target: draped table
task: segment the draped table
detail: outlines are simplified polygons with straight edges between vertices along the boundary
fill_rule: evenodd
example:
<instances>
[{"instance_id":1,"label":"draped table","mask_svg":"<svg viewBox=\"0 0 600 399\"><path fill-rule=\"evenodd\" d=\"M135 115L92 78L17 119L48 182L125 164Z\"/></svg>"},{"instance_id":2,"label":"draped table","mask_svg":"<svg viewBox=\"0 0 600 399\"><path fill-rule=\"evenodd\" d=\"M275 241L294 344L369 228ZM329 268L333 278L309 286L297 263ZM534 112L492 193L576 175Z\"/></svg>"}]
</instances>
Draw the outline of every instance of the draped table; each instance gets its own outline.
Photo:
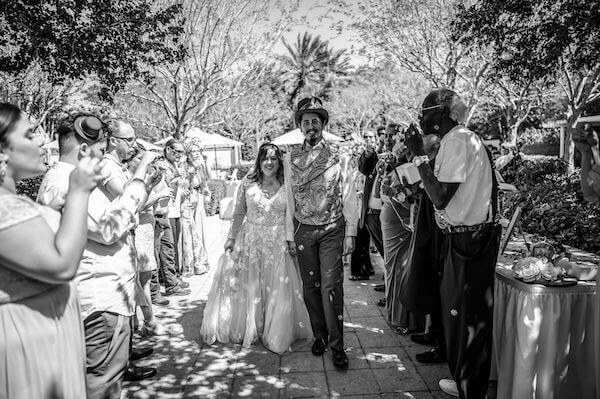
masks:
<instances>
[{"instance_id":1,"label":"draped table","mask_svg":"<svg viewBox=\"0 0 600 399\"><path fill-rule=\"evenodd\" d=\"M540 284L529 284L516 280L511 273L512 260L501 257L496 268L494 315L494 360L492 366L492 380L497 374L497 399L518 399L525 398L548 399L575 398L595 398L598 387L596 380L596 359L598 347L596 343L596 282L580 282L574 287L547 287Z\"/></svg>"}]
</instances>

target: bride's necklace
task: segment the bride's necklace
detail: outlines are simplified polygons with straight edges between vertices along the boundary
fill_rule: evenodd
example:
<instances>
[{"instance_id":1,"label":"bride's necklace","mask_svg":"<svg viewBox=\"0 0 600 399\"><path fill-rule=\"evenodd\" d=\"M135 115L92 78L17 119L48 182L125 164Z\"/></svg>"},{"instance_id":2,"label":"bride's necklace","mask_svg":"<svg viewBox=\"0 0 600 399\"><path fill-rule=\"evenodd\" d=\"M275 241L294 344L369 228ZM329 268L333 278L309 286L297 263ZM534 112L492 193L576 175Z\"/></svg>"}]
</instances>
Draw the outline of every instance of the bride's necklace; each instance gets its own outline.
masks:
<instances>
[{"instance_id":1,"label":"bride's necklace","mask_svg":"<svg viewBox=\"0 0 600 399\"><path fill-rule=\"evenodd\" d=\"M260 188L264 195L269 199L277 193L280 187L280 185L278 182L274 182L267 185L263 182L260 186Z\"/></svg>"}]
</instances>

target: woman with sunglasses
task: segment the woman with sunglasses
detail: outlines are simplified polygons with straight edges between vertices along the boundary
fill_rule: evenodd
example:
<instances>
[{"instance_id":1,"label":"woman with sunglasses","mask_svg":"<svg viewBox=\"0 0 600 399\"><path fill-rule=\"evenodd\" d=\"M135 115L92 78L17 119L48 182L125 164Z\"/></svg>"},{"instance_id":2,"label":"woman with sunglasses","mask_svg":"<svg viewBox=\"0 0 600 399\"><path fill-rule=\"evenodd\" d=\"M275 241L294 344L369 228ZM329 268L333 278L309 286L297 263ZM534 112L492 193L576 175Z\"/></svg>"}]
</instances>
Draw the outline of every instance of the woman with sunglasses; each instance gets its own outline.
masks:
<instances>
[{"instance_id":1,"label":"woman with sunglasses","mask_svg":"<svg viewBox=\"0 0 600 399\"><path fill-rule=\"evenodd\" d=\"M77 271L87 236L87 212L89 195L101 179L99 161L89 157L83 158L69 176L70 182L61 214L48 207L37 204L25 197L16 194L16 182L25 178L43 174L46 170L42 162L42 141L33 134L28 117L13 105L4 103L0 107L0 398L86 398L85 373L86 352L77 289L72 280Z\"/></svg>"}]
</instances>

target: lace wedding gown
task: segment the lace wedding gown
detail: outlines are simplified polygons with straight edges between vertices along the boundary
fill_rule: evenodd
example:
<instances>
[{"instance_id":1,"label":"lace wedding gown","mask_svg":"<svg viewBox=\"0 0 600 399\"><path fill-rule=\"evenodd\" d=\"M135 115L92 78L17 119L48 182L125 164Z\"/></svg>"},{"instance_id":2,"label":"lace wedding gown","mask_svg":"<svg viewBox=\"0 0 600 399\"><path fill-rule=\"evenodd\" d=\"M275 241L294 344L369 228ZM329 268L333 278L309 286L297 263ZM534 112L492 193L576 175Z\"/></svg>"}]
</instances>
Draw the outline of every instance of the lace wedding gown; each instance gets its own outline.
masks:
<instances>
[{"instance_id":1,"label":"lace wedding gown","mask_svg":"<svg viewBox=\"0 0 600 399\"><path fill-rule=\"evenodd\" d=\"M205 308L201 332L204 342L211 344L217 341L225 343L231 341L248 346L260 338L265 347L278 354L290 350L294 342L304 339L309 340L313 336L308 315L303 298L303 288L299 273L293 260L287 251L285 235L286 195L284 185L269 199L257 183L245 181L238 190L231 235L236 238L234 251L230 254L224 253L219 262Z\"/></svg>"}]
</instances>

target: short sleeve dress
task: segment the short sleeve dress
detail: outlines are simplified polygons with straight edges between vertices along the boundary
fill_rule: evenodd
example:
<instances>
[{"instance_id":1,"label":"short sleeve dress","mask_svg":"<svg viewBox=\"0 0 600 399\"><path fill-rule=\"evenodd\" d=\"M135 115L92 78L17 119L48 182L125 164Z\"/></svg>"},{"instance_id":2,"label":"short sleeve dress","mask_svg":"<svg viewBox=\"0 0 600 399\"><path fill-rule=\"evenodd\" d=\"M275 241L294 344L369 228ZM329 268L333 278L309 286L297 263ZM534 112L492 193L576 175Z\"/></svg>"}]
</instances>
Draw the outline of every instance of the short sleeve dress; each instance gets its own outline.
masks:
<instances>
[{"instance_id":1,"label":"short sleeve dress","mask_svg":"<svg viewBox=\"0 0 600 399\"><path fill-rule=\"evenodd\" d=\"M73 282L61 284L48 284L28 277L7 267L0 253L0 398L71 398L76 399L85 398L85 343L76 286ZM61 215L50 208L35 203L26 197L15 195L1 195L0 200L0 231L9 228L37 217L43 217L53 230L57 231ZM35 245L35 232L31 232L31 244Z\"/></svg>"}]
</instances>

